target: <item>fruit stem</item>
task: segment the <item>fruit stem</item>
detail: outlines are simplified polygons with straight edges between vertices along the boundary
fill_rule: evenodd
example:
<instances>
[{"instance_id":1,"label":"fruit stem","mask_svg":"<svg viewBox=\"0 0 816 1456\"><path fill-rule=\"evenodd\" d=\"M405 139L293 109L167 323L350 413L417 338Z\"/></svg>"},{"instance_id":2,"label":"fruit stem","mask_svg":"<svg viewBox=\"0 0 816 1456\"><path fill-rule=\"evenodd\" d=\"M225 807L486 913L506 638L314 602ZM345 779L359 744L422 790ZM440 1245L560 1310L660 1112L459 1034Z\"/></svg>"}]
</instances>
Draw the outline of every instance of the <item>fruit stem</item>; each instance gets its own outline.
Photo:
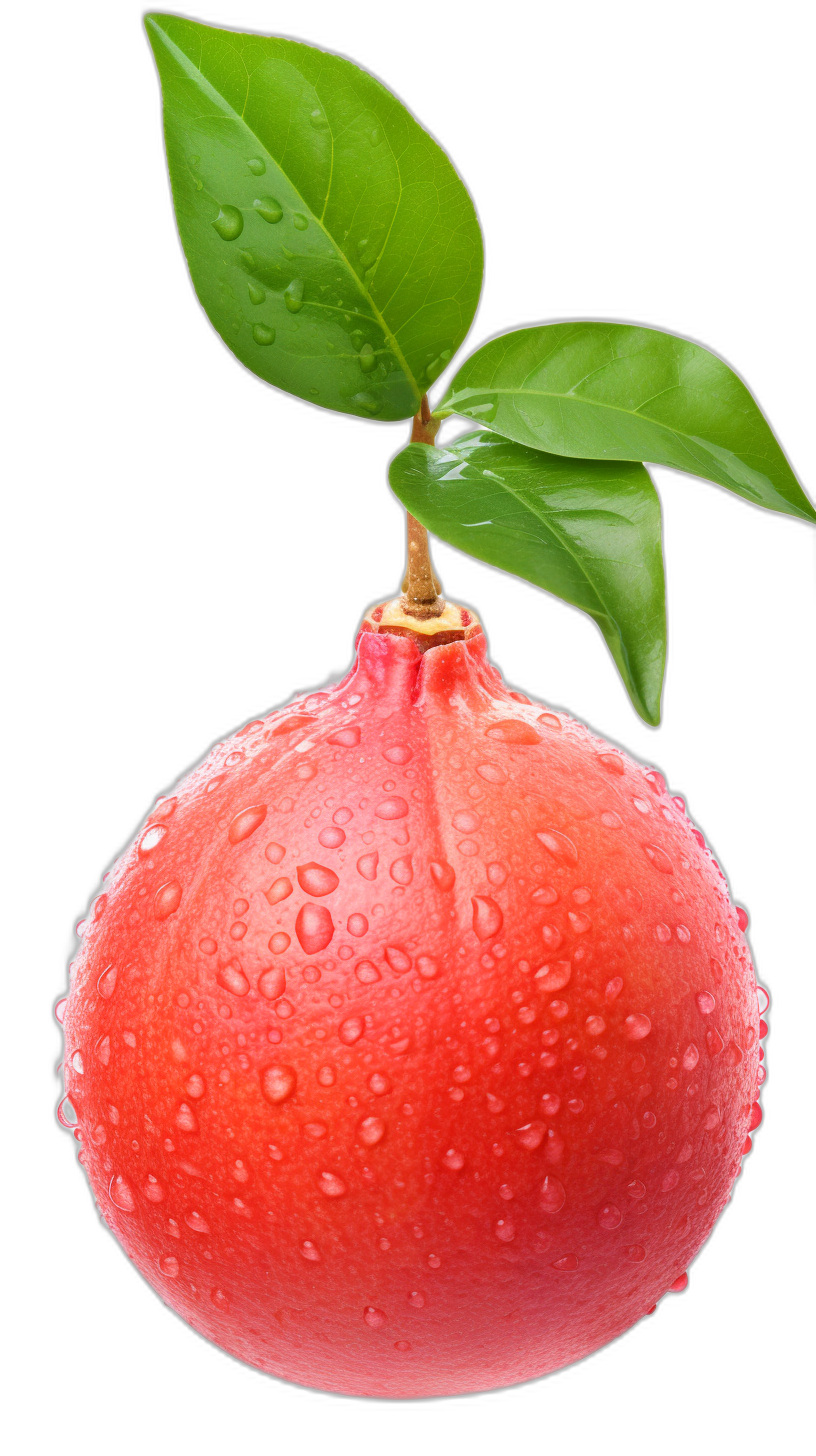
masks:
<instances>
[{"instance_id":1,"label":"fruit stem","mask_svg":"<svg viewBox=\"0 0 816 1456\"><path fill-rule=\"evenodd\" d=\"M402 605L406 614L422 621L441 616L446 605L440 594L440 584L432 569L427 530L412 514L407 513L407 570L403 585ZM427 395L423 395L419 411L413 419L411 442L433 446L441 421L432 416Z\"/></svg>"}]
</instances>

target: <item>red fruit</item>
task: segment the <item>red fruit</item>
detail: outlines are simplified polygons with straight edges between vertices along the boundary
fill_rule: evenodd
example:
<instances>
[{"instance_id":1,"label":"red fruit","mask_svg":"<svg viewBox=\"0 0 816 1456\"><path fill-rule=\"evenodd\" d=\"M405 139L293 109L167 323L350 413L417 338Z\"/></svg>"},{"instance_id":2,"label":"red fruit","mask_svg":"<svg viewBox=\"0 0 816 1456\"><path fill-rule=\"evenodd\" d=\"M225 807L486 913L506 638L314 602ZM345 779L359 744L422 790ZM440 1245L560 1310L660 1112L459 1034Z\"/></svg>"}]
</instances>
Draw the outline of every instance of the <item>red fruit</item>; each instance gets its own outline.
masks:
<instances>
[{"instance_id":1,"label":"red fruit","mask_svg":"<svg viewBox=\"0 0 816 1456\"><path fill-rule=\"evenodd\" d=\"M164 799L113 871L85 931L67 1006L65 1077L89 1176L106 1221L160 1296L202 1333L252 1365L305 1384L343 1392L397 1397L445 1394L501 1386L550 1371L595 1350L649 1311L688 1266L728 1198L749 1128L756 1127L759 1013L752 962L722 875L664 782L572 720L509 692L486 659L482 633L421 652L412 638L363 632L356 664L344 682L242 728Z\"/></svg>"}]
</instances>

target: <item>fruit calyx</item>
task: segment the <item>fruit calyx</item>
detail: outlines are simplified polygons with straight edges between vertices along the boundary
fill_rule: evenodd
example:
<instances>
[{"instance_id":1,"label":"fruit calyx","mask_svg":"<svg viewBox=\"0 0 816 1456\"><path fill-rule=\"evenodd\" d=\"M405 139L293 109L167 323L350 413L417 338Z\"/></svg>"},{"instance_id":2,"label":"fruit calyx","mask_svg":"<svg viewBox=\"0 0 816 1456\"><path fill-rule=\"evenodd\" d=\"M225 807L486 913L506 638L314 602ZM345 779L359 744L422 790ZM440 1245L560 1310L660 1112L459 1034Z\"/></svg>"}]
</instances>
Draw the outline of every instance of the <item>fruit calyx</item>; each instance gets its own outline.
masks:
<instances>
[{"instance_id":1,"label":"fruit calyx","mask_svg":"<svg viewBox=\"0 0 816 1456\"><path fill-rule=\"evenodd\" d=\"M363 619L360 631L409 637L422 653L431 648L469 639L483 632L477 615L470 610L437 597L438 612L435 616L422 618L406 608L406 600L404 595L374 607Z\"/></svg>"}]
</instances>

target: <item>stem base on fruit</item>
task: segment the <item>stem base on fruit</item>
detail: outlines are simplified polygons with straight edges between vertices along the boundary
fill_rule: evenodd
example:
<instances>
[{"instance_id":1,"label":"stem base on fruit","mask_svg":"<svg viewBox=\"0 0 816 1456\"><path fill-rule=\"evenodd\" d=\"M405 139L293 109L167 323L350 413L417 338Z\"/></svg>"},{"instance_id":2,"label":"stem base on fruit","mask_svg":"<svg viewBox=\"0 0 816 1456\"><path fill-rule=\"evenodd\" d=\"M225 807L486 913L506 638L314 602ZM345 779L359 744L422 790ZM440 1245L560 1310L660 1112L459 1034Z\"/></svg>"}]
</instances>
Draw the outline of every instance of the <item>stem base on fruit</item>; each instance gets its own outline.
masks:
<instances>
[{"instance_id":1,"label":"stem base on fruit","mask_svg":"<svg viewBox=\"0 0 816 1456\"><path fill-rule=\"evenodd\" d=\"M481 624L476 614L469 609L437 599L441 609L437 615L423 619L407 611L404 597L400 597L374 607L364 618L361 628L363 632L385 633L410 637L422 653L429 648L467 639L482 632Z\"/></svg>"}]
</instances>

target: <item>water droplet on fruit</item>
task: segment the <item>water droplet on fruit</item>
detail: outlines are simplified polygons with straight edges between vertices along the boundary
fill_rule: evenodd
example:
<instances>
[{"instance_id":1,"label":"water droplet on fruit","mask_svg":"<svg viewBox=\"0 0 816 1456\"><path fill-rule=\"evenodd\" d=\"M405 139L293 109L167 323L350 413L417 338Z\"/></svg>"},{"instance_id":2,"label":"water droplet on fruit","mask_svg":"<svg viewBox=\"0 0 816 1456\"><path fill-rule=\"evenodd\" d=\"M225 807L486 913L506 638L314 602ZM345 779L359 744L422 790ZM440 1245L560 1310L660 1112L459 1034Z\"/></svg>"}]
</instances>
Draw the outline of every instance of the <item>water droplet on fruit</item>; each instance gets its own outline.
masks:
<instances>
[{"instance_id":1,"label":"water droplet on fruit","mask_svg":"<svg viewBox=\"0 0 816 1456\"><path fill-rule=\"evenodd\" d=\"M534 980L537 988L545 992L557 991L564 988L570 982L572 971L571 961L559 960L545 964L535 974Z\"/></svg>"},{"instance_id":2,"label":"water droplet on fruit","mask_svg":"<svg viewBox=\"0 0 816 1456\"><path fill-rule=\"evenodd\" d=\"M597 1214L597 1222L600 1227L609 1231L616 1229L620 1224L622 1220L622 1214L620 1209L613 1203L605 1203L599 1210Z\"/></svg>"},{"instance_id":3,"label":"water droplet on fruit","mask_svg":"<svg viewBox=\"0 0 816 1456\"><path fill-rule=\"evenodd\" d=\"M567 1254L552 1263L551 1267L561 1272L573 1272L578 1269L579 1263L576 1254Z\"/></svg>"},{"instance_id":4,"label":"water droplet on fruit","mask_svg":"<svg viewBox=\"0 0 816 1456\"><path fill-rule=\"evenodd\" d=\"M362 1037L364 1030L364 1024L361 1018L357 1017L350 1017L343 1021L338 1029L338 1034L342 1042L346 1045L352 1046Z\"/></svg>"},{"instance_id":5,"label":"water droplet on fruit","mask_svg":"<svg viewBox=\"0 0 816 1456\"><path fill-rule=\"evenodd\" d=\"M449 891L453 886L455 882L455 872L450 865L444 862L431 862L430 867L430 873L435 883L440 890Z\"/></svg>"},{"instance_id":6,"label":"water droplet on fruit","mask_svg":"<svg viewBox=\"0 0 816 1456\"><path fill-rule=\"evenodd\" d=\"M376 817L388 821L399 819L407 816L409 807L405 799L400 796L393 796L381 801L374 810Z\"/></svg>"},{"instance_id":7,"label":"water droplet on fruit","mask_svg":"<svg viewBox=\"0 0 816 1456\"><path fill-rule=\"evenodd\" d=\"M705 1016L710 1014L714 1011L716 1004L714 996L708 992L701 992L696 995L696 1003L701 1015Z\"/></svg>"},{"instance_id":8,"label":"water droplet on fruit","mask_svg":"<svg viewBox=\"0 0 816 1456\"><path fill-rule=\"evenodd\" d=\"M636 1013L626 1017L624 1024L627 1037L631 1040L639 1040L649 1036L651 1029L651 1021L647 1015L640 1013Z\"/></svg>"},{"instance_id":9,"label":"water droplet on fruit","mask_svg":"<svg viewBox=\"0 0 816 1456\"><path fill-rule=\"evenodd\" d=\"M285 1102L295 1091L297 1080L296 1072L291 1067L274 1063L261 1072L261 1087L264 1096L269 1103L275 1105Z\"/></svg>"},{"instance_id":10,"label":"water droplet on fruit","mask_svg":"<svg viewBox=\"0 0 816 1456\"><path fill-rule=\"evenodd\" d=\"M328 946L334 934L334 926L332 918L326 907L307 903L301 907L296 920L295 929L300 945L307 955L317 954Z\"/></svg>"},{"instance_id":11,"label":"water droplet on fruit","mask_svg":"<svg viewBox=\"0 0 816 1456\"><path fill-rule=\"evenodd\" d=\"M357 869L359 874L367 881L375 881L377 874L379 856L377 850L360 857L357 862Z\"/></svg>"},{"instance_id":12,"label":"water droplet on fruit","mask_svg":"<svg viewBox=\"0 0 816 1456\"><path fill-rule=\"evenodd\" d=\"M115 966L109 965L106 969L100 976L97 983L97 988L101 995L106 999L110 999L113 995L116 988L118 973Z\"/></svg>"},{"instance_id":13,"label":"water droplet on fruit","mask_svg":"<svg viewBox=\"0 0 816 1456\"><path fill-rule=\"evenodd\" d=\"M531 1151L538 1149L544 1139L546 1132L545 1125L540 1122L531 1122L517 1129L515 1135L517 1141L524 1148Z\"/></svg>"},{"instance_id":14,"label":"water droplet on fruit","mask_svg":"<svg viewBox=\"0 0 816 1456\"><path fill-rule=\"evenodd\" d=\"M135 1208L135 1200L132 1192L128 1184L121 1175L115 1175L111 1180L109 1187L109 1197L116 1207L123 1211L133 1212Z\"/></svg>"},{"instance_id":15,"label":"water droplet on fruit","mask_svg":"<svg viewBox=\"0 0 816 1456\"><path fill-rule=\"evenodd\" d=\"M477 896L471 899L473 916L472 921L473 929L479 940L483 942L497 936L503 925L503 914L499 906L492 898Z\"/></svg>"},{"instance_id":16,"label":"water droplet on fruit","mask_svg":"<svg viewBox=\"0 0 816 1456\"><path fill-rule=\"evenodd\" d=\"M218 984L235 996L244 997L250 990L249 982L243 971L240 962L234 957L229 963L218 970L216 977Z\"/></svg>"},{"instance_id":17,"label":"water droplet on fruit","mask_svg":"<svg viewBox=\"0 0 816 1456\"><path fill-rule=\"evenodd\" d=\"M716 1029L712 1028L706 1031L706 1045L710 1057L713 1058L722 1052L724 1044L719 1032Z\"/></svg>"},{"instance_id":18,"label":"water droplet on fruit","mask_svg":"<svg viewBox=\"0 0 816 1456\"><path fill-rule=\"evenodd\" d=\"M314 862L297 867L297 874L299 885L305 893L318 897L324 896L333 892L339 884L339 877L333 870Z\"/></svg>"},{"instance_id":19,"label":"water droplet on fruit","mask_svg":"<svg viewBox=\"0 0 816 1456\"><path fill-rule=\"evenodd\" d=\"M578 860L577 850L573 842L564 833L549 829L537 832L536 836L554 858L564 863L577 864Z\"/></svg>"},{"instance_id":20,"label":"water droplet on fruit","mask_svg":"<svg viewBox=\"0 0 816 1456\"><path fill-rule=\"evenodd\" d=\"M369 960L360 960L355 967L355 977L362 984L373 984L381 980L381 976L379 971L375 965Z\"/></svg>"},{"instance_id":21,"label":"water droplet on fruit","mask_svg":"<svg viewBox=\"0 0 816 1456\"><path fill-rule=\"evenodd\" d=\"M171 1255L164 1255L159 1258L158 1265L160 1270L166 1277L174 1279L178 1277L180 1268L178 1259Z\"/></svg>"},{"instance_id":22,"label":"water droplet on fruit","mask_svg":"<svg viewBox=\"0 0 816 1456\"><path fill-rule=\"evenodd\" d=\"M163 920L175 913L181 903L182 893L182 888L178 881L170 881L160 887L155 895L153 905L155 919Z\"/></svg>"},{"instance_id":23,"label":"water droplet on fruit","mask_svg":"<svg viewBox=\"0 0 816 1456\"><path fill-rule=\"evenodd\" d=\"M286 987L286 977L283 967L273 966L262 972L258 982L258 988L263 997L270 1001L277 1000L283 993Z\"/></svg>"},{"instance_id":24,"label":"water droplet on fruit","mask_svg":"<svg viewBox=\"0 0 816 1456\"><path fill-rule=\"evenodd\" d=\"M548 1175L543 1182L540 1195L540 1205L543 1211L550 1213L556 1213L563 1207L566 1200L566 1194L563 1184L555 1177Z\"/></svg>"},{"instance_id":25,"label":"water droplet on fruit","mask_svg":"<svg viewBox=\"0 0 816 1456\"><path fill-rule=\"evenodd\" d=\"M673 874L673 865L667 854L658 846L650 844L644 843L642 847L647 857L656 869L662 873L667 874Z\"/></svg>"},{"instance_id":26,"label":"water droplet on fruit","mask_svg":"<svg viewBox=\"0 0 816 1456\"><path fill-rule=\"evenodd\" d=\"M242 811L235 816L229 825L228 836L230 844L236 844L244 840L254 833L266 817L267 809L266 805L256 805Z\"/></svg>"},{"instance_id":27,"label":"water droplet on fruit","mask_svg":"<svg viewBox=\"0 0 816 1456\"><path fill-rule=\"evenodd\" d=\"M394 882L402 886L406 887L412 883L413 879L413 865L411 856L405 856L398 858L391 863L389 871L391 877Z\"/></svg>"},{"instance_id":28,"label":"water droplet on fruit","mask_svg":"<svg viewBox=\"0 0 816 1456\"><path fill-rule=\"evenodd\" d=\"M386 1131L386 1125L379 1117L369 1116L362 1120L358 1126L357 1135L360 1142L367 1146L376 1146L383 1138Z\"/></svg>"},{"instance_id":29,"label":"water droplet on fruit","mask_svg":"<svg viewBox=\"0 0 816 1456\"><path fill-rule=\"evenodd\" d=\"M406 765L413 758L413 750L407 745L400 744L391 746L383 751L383 757L390 762L402 766Z\"/></svg>"},{"instance_id":30,"label":"water droplet on fruit","mask_svg":"<svg viewBox=\"0 0 816 1456\"><path fill-rule=\"evenodd\" d=\"M493 724L486 729L486 736L497 739L502 742L517 746L531 746L541 743L541 737L530 724L520 719L505 719Z\"/></svg>"},{"instance_id":31,"label":"water droplet on fruit","mask_svg":"<svg viewBox=\"0 0 816 1456\"><path fill-rule=\"evenodd\" d=\"M324 1171L319 1175L318 1184L319 1189L326 1197L337 1198L346 1194L347 1190L347 1186L343 1179L336 1174L330 1171Z\"/></svg>"}]
</instances>

